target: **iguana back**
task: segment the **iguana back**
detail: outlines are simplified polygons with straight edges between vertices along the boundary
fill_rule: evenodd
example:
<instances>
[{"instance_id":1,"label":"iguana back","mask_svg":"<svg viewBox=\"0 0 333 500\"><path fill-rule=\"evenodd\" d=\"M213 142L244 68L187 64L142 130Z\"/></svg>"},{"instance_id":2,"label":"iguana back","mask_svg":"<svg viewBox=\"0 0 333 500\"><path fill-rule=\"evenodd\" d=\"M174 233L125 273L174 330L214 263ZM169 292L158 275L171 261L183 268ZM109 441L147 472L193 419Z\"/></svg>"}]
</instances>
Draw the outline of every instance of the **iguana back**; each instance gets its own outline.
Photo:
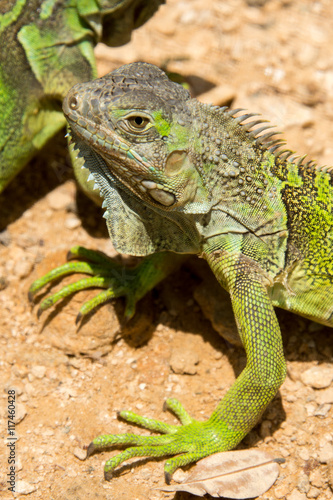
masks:
<instances>
[{"instance_id":1,"label":"iguana back","mask_svg":"<svg viewBox=\"0 0 333 500\"><path fill-rule=\"evenodd\" d=\"M281 287L276 286L274 291L278 296L273 299L280 306L329 326L333 326L333 169L328 167L318 167L314 162L298 163L291 163L286 160L281 161L277 157L273 173L283 181L281 197L287 212L288 241L286 253L284 270L281 276L281 282L285 287L285 293Z\"/></svg>"}]
</instances>

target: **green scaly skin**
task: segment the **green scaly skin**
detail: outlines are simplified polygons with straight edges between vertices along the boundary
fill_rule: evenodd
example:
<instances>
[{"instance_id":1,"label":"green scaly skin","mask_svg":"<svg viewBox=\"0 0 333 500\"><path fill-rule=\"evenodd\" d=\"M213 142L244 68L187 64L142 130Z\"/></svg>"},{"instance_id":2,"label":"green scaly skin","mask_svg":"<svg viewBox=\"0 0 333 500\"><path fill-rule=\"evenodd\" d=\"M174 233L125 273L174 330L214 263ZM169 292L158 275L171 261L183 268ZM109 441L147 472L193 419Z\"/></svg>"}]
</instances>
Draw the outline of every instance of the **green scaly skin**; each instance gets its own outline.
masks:
<instances>
[{"instance_id":1,"label":"green scaly skin","mask_svg":"<svg viewBox=\"0 0 333 500\"><path fill-rule=\"evenodd\" d=\"M8 0L1 3L0 24L0 193L25 165L66 123L61 108L61 104L69 89L77 83L90 80L97 77L96 65L93 49L100 40L112 47L128 43L132 30L142 25L157 9L164 0L155 0L148 2L141 0L104 0L97 2L93 0ZM73 154L73 164L78 180L85 192L94 199L98 198L81 170L81 163L76 161Z\"/></svg>"},{"instance_id":2,"label":"green scaly skin","mask_svg":"<svg viewBox=\"0 0 333 500\"><path fill-rule=\"evenodd\" d=\"M284 380L286 372L280 329L274 310L275 306L284 308L326 325L333 327L333 213L332 169L292 159L290 151L279 152L280 142L268 131L263 136L260 121L248 122L253 115L205 105L191 98L186 90L169 80L161 70L149 64L136 63L122 67L97 81L76 85L65 99L63 107L78 155L83 158L104 199L105 216L112 241L118 251L128 254L152 257L159 254L162 261L172 260L178 254L196 254L206 259L219 282L230 294L239 333L247 355L246 367L206 423L193 420L176 400L168 400L167 405L180 419L182 426L175 426L122 411L120 416L133 423L164 434L160 436L104 435L92 440L87 455L111 445L132 445L105 464L105 478L110 479L115 468L128 458L138 456L174 456L164 464L167 482L176 468L217 452L234 448L256 423ZM152 284L154 273L150 273L145 286ZM172 268L154 279L154 284ZM130 293L128 283L122 293Z\"/></svg>"}]
</instances>

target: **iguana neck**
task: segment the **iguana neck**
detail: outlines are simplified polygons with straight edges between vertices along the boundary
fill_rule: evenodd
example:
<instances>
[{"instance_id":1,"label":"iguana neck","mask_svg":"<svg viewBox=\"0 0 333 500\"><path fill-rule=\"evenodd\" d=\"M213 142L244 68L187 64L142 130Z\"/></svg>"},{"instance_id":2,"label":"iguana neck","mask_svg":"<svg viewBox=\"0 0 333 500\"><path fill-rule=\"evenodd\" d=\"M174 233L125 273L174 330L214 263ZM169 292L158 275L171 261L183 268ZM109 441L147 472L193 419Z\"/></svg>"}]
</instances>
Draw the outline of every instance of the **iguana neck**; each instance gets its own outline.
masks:
<instances>
[{"instance_id":1,"label":"iguana neck","mask_svg":"<svg viewBox=\"0 0 333 500\"><path fill-rule=\"evenodd\" d=\"M280 193L283 186L283 181L272 174L275 167L275 156L256 136L256 130L253 131L251 126L240 124L252 115L244 115L237 117L237 111L206 105L193 100L191 104L194 109L193 115L199 117L196 121L196 134L199 138L199 151L194 153L194 160L197 165L201 164L200 171L212 202L212 211L219 211L227 214L245 228L259 236L287 230L287 220L286 211Z\"/></svg>"}]
</instances>

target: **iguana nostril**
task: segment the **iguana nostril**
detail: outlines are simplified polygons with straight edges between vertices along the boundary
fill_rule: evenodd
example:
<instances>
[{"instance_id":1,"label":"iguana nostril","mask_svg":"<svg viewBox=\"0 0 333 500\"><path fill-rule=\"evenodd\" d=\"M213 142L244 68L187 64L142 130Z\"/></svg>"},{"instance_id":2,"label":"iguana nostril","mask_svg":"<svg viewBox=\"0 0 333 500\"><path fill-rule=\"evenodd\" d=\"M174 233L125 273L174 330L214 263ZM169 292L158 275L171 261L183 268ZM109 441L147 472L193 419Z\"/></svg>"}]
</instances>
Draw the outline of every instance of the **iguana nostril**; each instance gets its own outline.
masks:
<instances>
[{"instance_id":1,"label":"iguana nostril","mask_svg":"<svg viewBox=\"0 0 333 500\"><path fill-rule=\"evenodd\" d=\"M69 100L69 105L70 109L75 110L77 109L79 104L77 98L74 96L72 96Z\"/></svg>"}]
</instances>

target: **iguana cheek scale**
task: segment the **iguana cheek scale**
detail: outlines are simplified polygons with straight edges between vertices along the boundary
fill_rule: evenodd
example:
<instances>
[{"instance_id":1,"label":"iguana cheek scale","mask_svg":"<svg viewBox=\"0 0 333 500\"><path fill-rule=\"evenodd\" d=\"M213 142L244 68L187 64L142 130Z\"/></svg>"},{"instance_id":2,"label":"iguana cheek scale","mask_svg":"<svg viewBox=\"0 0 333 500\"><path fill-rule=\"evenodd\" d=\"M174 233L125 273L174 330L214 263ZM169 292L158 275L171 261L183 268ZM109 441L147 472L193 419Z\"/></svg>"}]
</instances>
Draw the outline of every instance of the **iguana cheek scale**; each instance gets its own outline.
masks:
<instances>
[{"instance_id":1,"label":"iguana cheek scale","mask_svg":"<svg viewBox=\"0 0 333 500\"><path fill-rule=\"evenodd\" d=\"M32 294L56 277L78 270L97 276L67 287L41 304L43 310L61 298L92 283L108 289L87 307L123 293L127 299L127 315L133 314L137 300L175 267L183 254L194 253L206 259L219 282L230 294L240 338L246 351L247 361L246 367L206 422L199 422L191 418L178 401L171 399L165 404L180 418L182 426L175 426L122 411L120 416L164 436L102 435L92 441L87 454L111 445L127 445L131 446L105 464L105 476L109 479L117 466L130 457L177 455L166 462L165 471L167 482L176 468L217 452L234 448L256 423L284 380L286 369L280 330L273 306L282 307L329 326L333 326L333 284L332 244L333 238L332 189L332 168L318 168L313 162L295 161L290 151L279 150L280 141L257 120L249 121L253 115L202 104L191 98L185 89L169 80L161 70L146 63L134 63L120 68L100 79L76 86L69 92L63 106L76 150L83 159L104 199L105 217L113 244L121 252L146 257L133 273L133 281L119 284L112 274L113 265L110 260L79 248L74 250L75 256L91 259L92 263L67 264L38 281L32 288Z\"/></svg>"}]
</instances>

